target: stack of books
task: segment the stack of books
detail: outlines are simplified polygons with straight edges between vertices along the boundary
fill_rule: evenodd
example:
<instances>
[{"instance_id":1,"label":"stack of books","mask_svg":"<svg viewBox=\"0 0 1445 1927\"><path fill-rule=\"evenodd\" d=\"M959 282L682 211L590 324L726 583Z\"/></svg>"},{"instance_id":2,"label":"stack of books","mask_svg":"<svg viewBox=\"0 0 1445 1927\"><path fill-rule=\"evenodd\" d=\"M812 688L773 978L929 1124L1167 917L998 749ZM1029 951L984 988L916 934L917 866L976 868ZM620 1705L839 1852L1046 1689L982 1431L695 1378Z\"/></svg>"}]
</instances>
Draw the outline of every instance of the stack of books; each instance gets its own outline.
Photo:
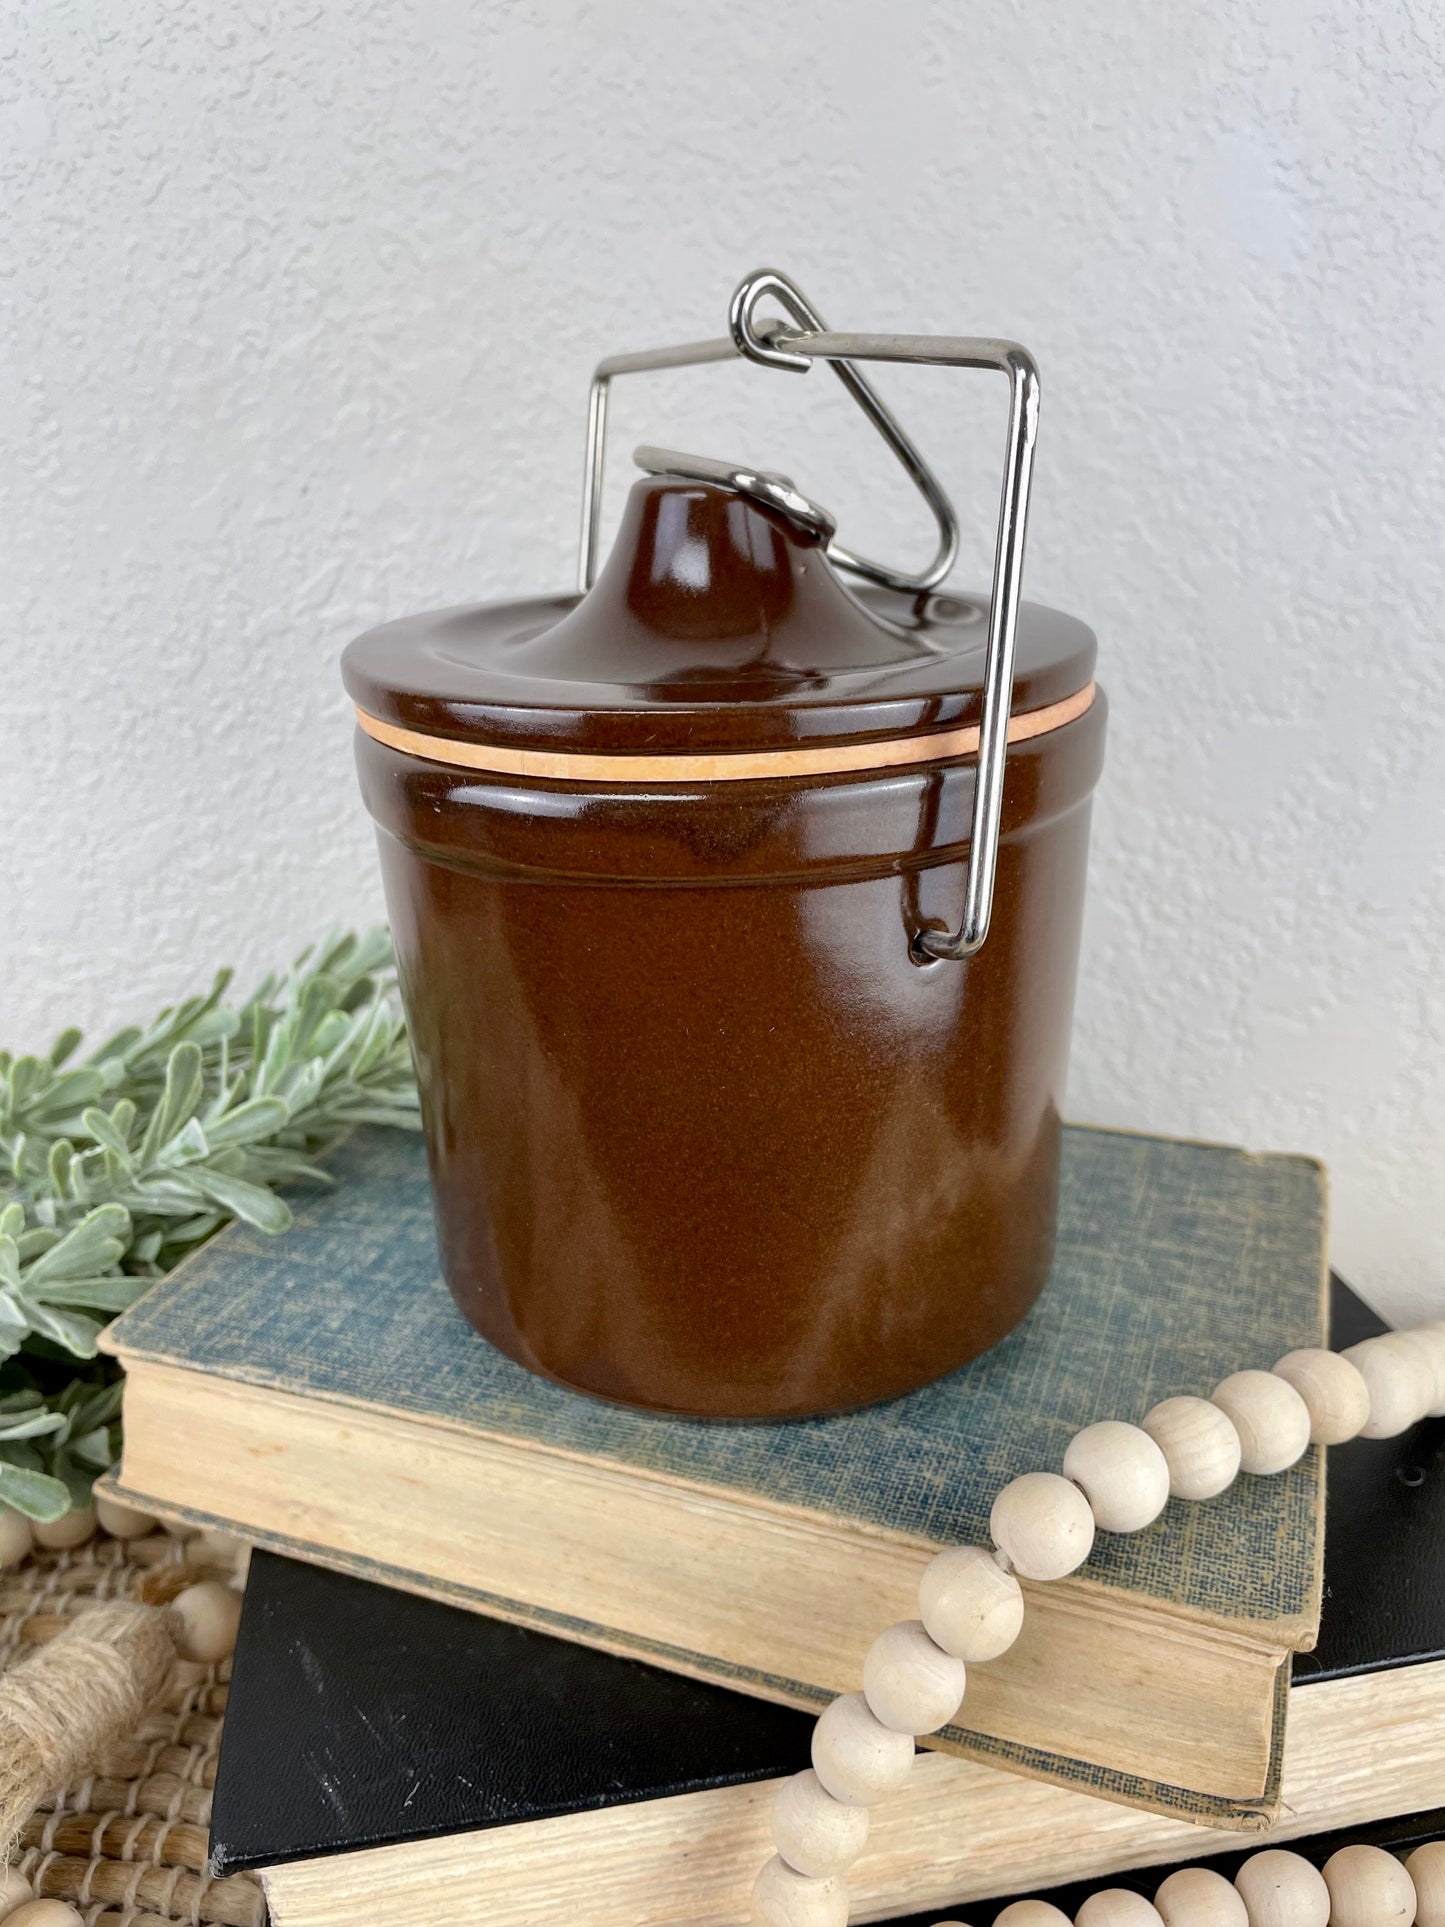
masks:
<instances>
[{"instance_id":1,"label":"stack of books","mask_svg":"<svg viewBox=\"0 0 1445 1927\"><path fill-rule=\"evenodd\" d=\"M233 1226L116 1323L108 1342L127 1367L125 1455L113 1490L129 1504L242 1534L256 1544L213 1810L213 1870L262 1866L277 1927L352 1921L737 1923L766 1847L770 1784L806 1765L811 1709L856 1686L863 1652L882 1625L911 1615L918 1572L937 1546L984 1541L990 1497L1012 1475L1058 1464L1071 1432L1326 1339L1323 1179L1313 1162L1099 1130L1067 1132L1057 1263L1045 1298L1004 1345L941 1383L871 1412L781 1425L700 1425L608 1408L535 1379L490 1349L455 1312L436 1268L424 1156L412 1139L363 1131L335 1159L336 1188L304 1202L281 1242ZM1417 1438L1337 1454L1326 1564L1322 1454L1200 1507L1173 1503L1147 1532L1101 1539L1078 1575L1031 1592L1025 1635L1003 1660L971 1669L963 1724L931 1737L905 1792L876 1811L870 1846L849 1880L859 1918L879 1919L1215 1851L1241 1830L1290 1837L1435 1806L1444 1790L1445 1636L1442 1478L1397 1477ZM1338 1344L1376 1328L1359 1302L1337 1293Z\"/></svg>"}]
</instances>

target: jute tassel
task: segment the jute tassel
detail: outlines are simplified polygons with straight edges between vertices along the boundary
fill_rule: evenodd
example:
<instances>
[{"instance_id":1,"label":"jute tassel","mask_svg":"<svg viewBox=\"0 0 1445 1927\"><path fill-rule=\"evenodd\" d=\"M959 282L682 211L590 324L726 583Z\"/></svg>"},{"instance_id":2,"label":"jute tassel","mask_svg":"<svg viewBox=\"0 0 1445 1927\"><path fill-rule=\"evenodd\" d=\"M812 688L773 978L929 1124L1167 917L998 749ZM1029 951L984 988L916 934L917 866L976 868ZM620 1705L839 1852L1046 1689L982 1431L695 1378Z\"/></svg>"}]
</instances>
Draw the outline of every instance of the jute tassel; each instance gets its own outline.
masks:
<instances>
[{"instance_id":1,"label":"jute tassel","mask_svg":"<svg viewBox=\"0 0 1445 1927\"><path fill-rule=\"evenodd\" d=\"M101 1749L133 1730L165 1687L176 1656L173 1634L177 1617L167 1609L114 1602L88 1608L51 1641L0 1676L0 1867L7 1863L21 1830L41 1800L92 1768Z\"/></svg>"}]
</instances>

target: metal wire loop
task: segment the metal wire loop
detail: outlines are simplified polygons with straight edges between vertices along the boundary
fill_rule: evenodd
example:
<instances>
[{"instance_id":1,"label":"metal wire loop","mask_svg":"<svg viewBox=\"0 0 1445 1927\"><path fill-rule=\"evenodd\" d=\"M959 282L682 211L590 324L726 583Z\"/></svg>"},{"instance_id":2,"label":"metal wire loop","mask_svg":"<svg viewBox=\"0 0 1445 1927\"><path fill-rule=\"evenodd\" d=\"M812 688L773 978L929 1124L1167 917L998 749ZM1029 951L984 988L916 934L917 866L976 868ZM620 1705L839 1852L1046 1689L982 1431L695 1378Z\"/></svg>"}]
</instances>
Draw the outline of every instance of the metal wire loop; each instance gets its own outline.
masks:
<instances>
[{"instance_id":1,"label":"metal wire loop","mask_svg":"<svg viewBox=\"0 0 1445 1927\"><path fill-rule=\"evenodd\" d=\"M770 268L747 276L734 293L729 309L730 334L722 339L612 357L598 364L590 390L579 565L579 589L585 592L594 580L610 383L619 374L729 360L739 355L763 366L803 372L816 360L829 363L887 442L936 515L939 549L927 570L912 576L869 561L829 539L825 552L836 567L903 593L923 593L944 579L957 555L958 525L952 505L920 454L855 363L862 360L993 370L1005 374L1009 385L1009 420L996 540L983 681L979 744L962 917L955 931L921 930L914 938L915 951L933 959L963 960L977 953L987 935L994 889L1025 533L1040 400L1038 372L1030 353L1017 343L999 338L833 333L789 278ZM755 317L764 298L776 300L796 326Z\"/></svg>"},{"instance_id":2,"label":"metal wire loop","mask_svg":"<svg viewBox=\"0 0 1445 1927\"><path fill-rule=\"evenodd\" d=\"M757 320L754 312L765 297L776 301L803 335L826 335L826 324L795 284L778 270L764 269L745 277L729 302L729 338L611 357L598 364L591 384L579 552L578 589L585 593L595 577L610 385L616 375L727 360L739 356L764 366L806 373L816 357L799 349L797 334L776 319ZM826 550L831 563L857 577L904 594L924 594L946 578L958 555L959 523L951 501L921 453L865 375L845 357L828 356L838 377L887 444L933 513L938 537L934 556L925 569L912 573L869 559L832 538Z\"/></svg>"}]
</instances>

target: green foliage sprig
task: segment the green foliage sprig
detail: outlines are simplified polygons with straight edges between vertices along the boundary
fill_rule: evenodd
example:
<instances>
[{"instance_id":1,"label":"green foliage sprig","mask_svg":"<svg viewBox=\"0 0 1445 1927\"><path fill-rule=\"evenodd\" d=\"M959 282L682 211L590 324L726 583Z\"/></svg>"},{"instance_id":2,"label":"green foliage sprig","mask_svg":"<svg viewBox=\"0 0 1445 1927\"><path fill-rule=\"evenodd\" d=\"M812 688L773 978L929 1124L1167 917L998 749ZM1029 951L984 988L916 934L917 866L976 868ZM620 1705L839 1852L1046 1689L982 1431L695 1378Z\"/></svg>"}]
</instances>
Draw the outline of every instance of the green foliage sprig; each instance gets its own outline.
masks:
<instances>
[{"instance_id":1,"label":"green foliage sprig","mask_svg":"<svg viewBox=\"0 0 1445 1927\"><path fill-rule=\"evenodd\" d=\"M389 938L383 930L364 938L340 935L306 952L285 975L269 978L240 1006L225 1002L232 973L220 972L209 991L166 1010L148 1029L126 1028L77 1062L81 1033L67 1030L45 1058L0 1052L0 1491L0 1501L43 1521L89 1502L90 1485L119 1453L119 1367L96 1356L102 1324L234 1217L275 1233L289 1225L291 1210L275 1188L299 1180L330 1181L315 1161L361 1122L415 1127L418 1113L409 1046L397 999Z\"/></svg>"}]
</instances>

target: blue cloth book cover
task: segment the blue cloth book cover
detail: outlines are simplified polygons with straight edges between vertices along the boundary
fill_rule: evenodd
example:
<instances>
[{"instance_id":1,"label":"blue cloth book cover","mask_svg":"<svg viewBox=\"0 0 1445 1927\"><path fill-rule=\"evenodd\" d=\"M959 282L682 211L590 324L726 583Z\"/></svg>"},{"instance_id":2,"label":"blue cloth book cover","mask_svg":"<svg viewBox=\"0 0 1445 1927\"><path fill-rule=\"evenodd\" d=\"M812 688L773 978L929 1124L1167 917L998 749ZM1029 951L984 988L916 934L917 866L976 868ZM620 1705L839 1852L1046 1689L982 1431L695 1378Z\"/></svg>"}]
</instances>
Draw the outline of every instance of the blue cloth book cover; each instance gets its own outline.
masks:
<instances>
[{"instance_id":1,"label":"blue cloth book cover","mask_svg":"<svg viewBox=\"0 0 1445 1927\"><path fill-rule=\"evenodd\" d=\"M488 1346L455 1311L437 1268L424 1149L414 1138L361 1131L333 1159L335 1188L296 1197L296 1224L279 1240L234 1225L115 1322L106 1342L128 1365L126 1447L117 1490L159 1509L225 1525L278 1549L800 1706L854 1686L863 1651L879 1625L911 1614L918 1571L931 1548L985 1540L991 1495L1023 1470L1057 1468L1071 1432L1100 1417L1138 1418L1160 1397L1209 1391L1227 1372L1324 1339L1324 1175L1312 1160L1087 1128L1066 1132L1057 1259L1048 1290L1023 1325L991 1354L896 1402L837 1418L728 1426L643 1415L578 1396L528 1374ZM1277 1800L1287 1654L1312 1644L1319 1617L1323 1466L1316 1450L1278 1479L1248 1479L1205 1506L1172 1502L1154 1526L1134 1536L1103 1535L1078 1575L1031 1591L1028 1633L1004 1660L972 1671L965 1718L936 1744L1134 1802L1240 1825L1258 1824Z\"/></svg>"}]
</instances>

